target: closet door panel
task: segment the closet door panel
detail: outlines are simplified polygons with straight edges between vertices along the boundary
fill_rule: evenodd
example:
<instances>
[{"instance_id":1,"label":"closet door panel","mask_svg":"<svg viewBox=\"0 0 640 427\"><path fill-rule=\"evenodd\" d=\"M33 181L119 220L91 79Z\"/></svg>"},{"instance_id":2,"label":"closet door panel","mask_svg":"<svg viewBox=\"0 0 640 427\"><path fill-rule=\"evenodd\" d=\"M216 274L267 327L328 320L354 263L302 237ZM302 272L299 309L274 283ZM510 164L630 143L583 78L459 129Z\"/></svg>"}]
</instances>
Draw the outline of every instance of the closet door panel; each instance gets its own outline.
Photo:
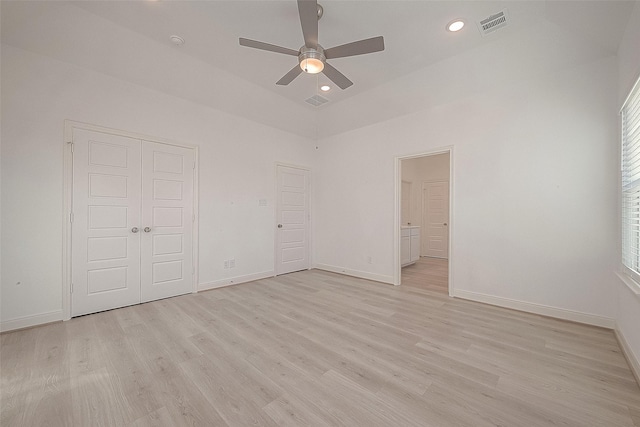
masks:
<instances>
[{"instance_id":1,"label":"closet door panel","mask_svg":"<svg viewBox=\"0 0 640 427\"><path fill-rule=\"evenodd\" d=\"M143 197L142 212L141 261L141 288L142 302L188 293L193 290L193 254L192 250L194 165L195 154L193 149L143 141L142 146L143 156L142 191Z\"/></svg>"},{"instance_id":2,"label":"closet door panel","mask_svg":"<svg viewBox=\"0 0 640 427\"><path fill-rule=\"evenodd\" d=\"M73 134L72 277L72 316L76 316L139 303L140 299L140 233L136 231L140 225L141 185L141 140L92 131L76 129Z\"/></svg>"}]
</instances>

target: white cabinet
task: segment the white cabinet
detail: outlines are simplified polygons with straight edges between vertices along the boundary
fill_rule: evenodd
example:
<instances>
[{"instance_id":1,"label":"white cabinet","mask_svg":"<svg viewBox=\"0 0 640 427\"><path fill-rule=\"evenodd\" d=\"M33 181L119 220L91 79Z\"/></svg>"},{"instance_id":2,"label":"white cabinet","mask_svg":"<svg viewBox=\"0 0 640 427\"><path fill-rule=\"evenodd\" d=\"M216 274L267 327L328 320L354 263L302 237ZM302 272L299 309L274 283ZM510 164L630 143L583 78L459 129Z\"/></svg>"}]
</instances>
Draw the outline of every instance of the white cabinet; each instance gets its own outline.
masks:
<instances>
[{"instance_id":1,"label":"white cabinet","mask_svg":"<svg viewBox=\"0 0 640 427\"><path fill-rule=\"evenodd\" d=\"M403 226L401 229L401 264L403 267L416 262L420 257L420 226Z\"/></svg>"},{"instance_id":2,"label":"white cabinet","mask_svg":"<svg viewBox=\"0 0 640 427\"><path fill-rule=\"evenodd\" d=\"M410 230L403 227L401 231L401 265L403 266L407 265L411 263L411 239Z\"/></svg>"},{"instance_id":3,"label":"white cabinet","mask_svg":"<svg viewBox=\"0 0 640 427\"><path fill-rule=\"evenodd\" d=\"M420 259L421 242L420 229L421 228L417 227L411 230L410 260L413 263Z\"/></svg>"}]
</instances>

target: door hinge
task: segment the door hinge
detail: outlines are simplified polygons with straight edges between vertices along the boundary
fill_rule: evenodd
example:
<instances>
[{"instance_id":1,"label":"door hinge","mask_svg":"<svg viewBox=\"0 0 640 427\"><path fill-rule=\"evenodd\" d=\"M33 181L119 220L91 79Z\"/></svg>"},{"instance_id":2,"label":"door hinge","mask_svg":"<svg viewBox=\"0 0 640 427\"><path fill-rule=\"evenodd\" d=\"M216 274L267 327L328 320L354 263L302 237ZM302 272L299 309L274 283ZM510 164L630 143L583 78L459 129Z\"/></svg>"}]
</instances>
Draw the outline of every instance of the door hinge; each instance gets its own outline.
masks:
<instances>
[{"instance_id":1,"label":"door hinge","mask_svg":"<svg viewBox=\"0 0 640 427\"><path fill-rule=\"evenodd\" d=\"M194 160L193 165L192 169L193 167L194 171L196 167L196 162Z\"/></svg>"},{"instance_id":2,"label":"door hinge","mask_svg":"<svg viewBox=\"0 0 640 427\"><path fill-rule=\"evenodd\" d=\"M70 214L70 223L73 223L74 217L74 215L72 211Z\"/></svg>"},{"instance_id":3,"label":"door hinge","mask_svg":"<svg viewBox=\"0 0 640 427\"><path fill-rule=\"evenodd\" d=\"M192 222L195 222L196 217L195 214L192 214Z\"/></svg>"},{"instance_id":4,"label":"door hinge","mask_svg":"<svg viewBox=\"0 0 640 427\"><path fill-rule=\"evenodd\" d=\"M69 145L71 145L71 153L75 152L74 151L74 144L73 142Z\"/></svg>"},{"instance_id":5,"label":"door hinge","mask_svg":"<svg viewBox=\"0 0 640 427\"><path fill-rule=\"evenodd\" d=\"M72 294L74 290L74 285L75 284L71 283L70 293Z\"/></svg>"}]
</instances>

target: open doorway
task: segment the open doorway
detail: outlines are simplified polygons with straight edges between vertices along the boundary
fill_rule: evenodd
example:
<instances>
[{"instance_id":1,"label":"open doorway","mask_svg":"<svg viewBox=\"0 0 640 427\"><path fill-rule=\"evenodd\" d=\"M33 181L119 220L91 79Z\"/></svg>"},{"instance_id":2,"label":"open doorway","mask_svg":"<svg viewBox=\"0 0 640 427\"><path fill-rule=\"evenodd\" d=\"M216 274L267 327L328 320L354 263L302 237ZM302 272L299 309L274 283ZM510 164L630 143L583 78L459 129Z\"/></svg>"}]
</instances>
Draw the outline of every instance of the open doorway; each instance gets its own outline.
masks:
<instances>
[{"instance_id":1,"label":"open doorway","mask_svg":"<svg viewBox=\"0 0 640 427\"><path fill-rule=\"evenodd\" d=\"M408 157L398 158L397 179L399 193L396 202L398 226L398 270L396 283L439 293L451 294L449 277L450 265L450 237L451 149Z\"/></svg>"}]
</instances>

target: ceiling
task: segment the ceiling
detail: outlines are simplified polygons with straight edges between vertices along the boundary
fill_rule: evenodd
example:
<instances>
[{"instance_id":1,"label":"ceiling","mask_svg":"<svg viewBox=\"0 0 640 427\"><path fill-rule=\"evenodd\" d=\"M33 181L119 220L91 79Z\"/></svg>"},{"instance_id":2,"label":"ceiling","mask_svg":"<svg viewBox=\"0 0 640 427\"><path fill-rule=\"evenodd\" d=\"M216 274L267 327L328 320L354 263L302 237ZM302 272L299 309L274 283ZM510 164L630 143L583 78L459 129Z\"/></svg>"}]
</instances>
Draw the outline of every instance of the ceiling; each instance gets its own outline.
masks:
<instances>
[{"instance_id":1,"label":"ceiling","mask_svg":"<svg viewBox=\"0 0 640 427\"><path fill-rule=\"evenodd\" d=\"M386 48L383 52L329 61L355 83L344 91L336 87L326 93L320 93L330 101L319 107L310 106L304 100L319 93L319 86L330 81L322 75L301 75L288 86L278 86L274 83L296 64L296 58L239 46L238 37L263 41L297 50L303 43L296 1L234 1L1 1L1 35L3 43L45 55L301 135L309 136L311 128L319 138L425 108L438 90L423 81L446 62L471 69L471 64L455 60L475 51L496 52L499 48L512 57L519 48L526 61L527 49L538 52L563 44L565 51L557 53L558 61L578 60L616 54L635 1L355 1L321 0L325 14L319 22L319 41L325 48L380 35L384 35ZM485 37L479 33L476 22L504 9L509 11L509 26ZM468 25L458 33L446 32L445 25L454 18L462 18ZM174 46L168 38L177 34L187 41L183 46ZM573 54L587 46L590 53Z\"/></svg>"}]
</instances>

